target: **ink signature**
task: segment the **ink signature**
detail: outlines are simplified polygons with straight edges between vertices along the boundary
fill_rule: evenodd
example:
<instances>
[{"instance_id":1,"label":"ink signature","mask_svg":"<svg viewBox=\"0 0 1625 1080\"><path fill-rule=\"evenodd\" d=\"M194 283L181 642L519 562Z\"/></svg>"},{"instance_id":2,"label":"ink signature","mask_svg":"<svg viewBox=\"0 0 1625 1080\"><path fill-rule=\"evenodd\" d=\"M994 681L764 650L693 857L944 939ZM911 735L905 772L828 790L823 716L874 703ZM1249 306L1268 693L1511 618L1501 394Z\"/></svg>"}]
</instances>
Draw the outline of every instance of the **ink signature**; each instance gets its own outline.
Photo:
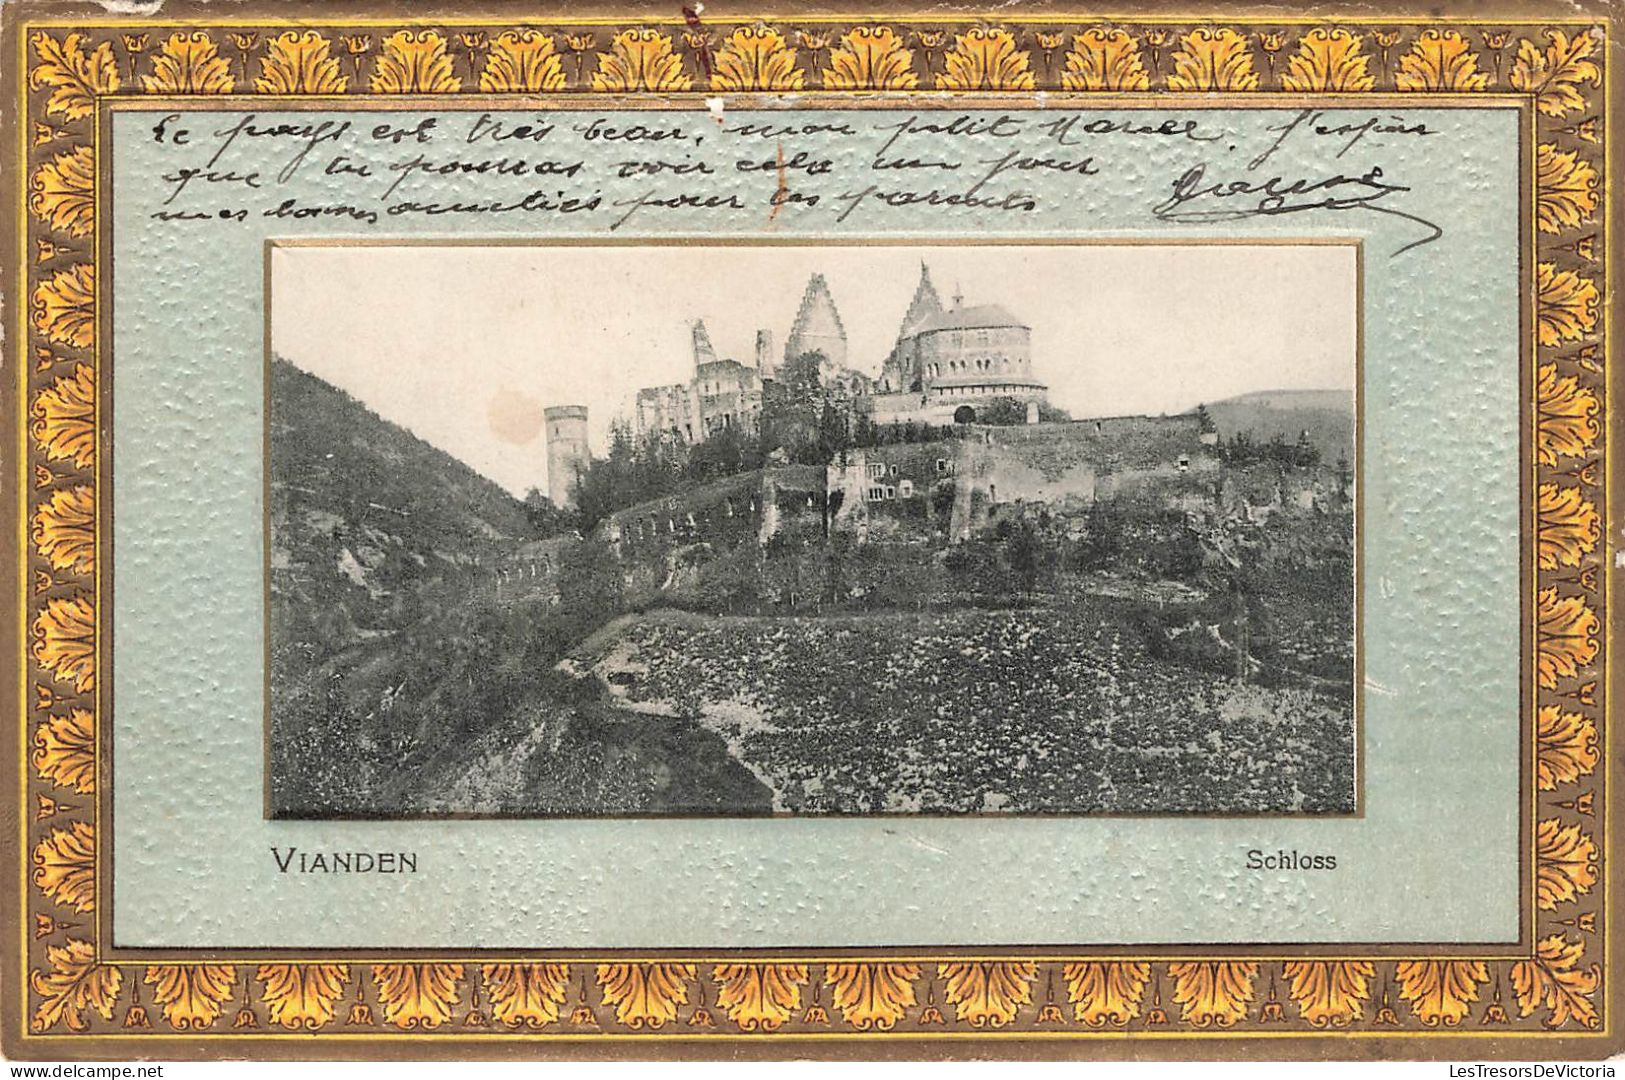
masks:
<instances>
[{"instance_id":1,"label":"ink signature","mask_svg":"<svg viewBox=\"0 0 1625 1080\"><path fill-rule=\"evenodd\" d=\"M1290 179L1276 175L1265 179L1207 180L1205 163L1192 166L1173 182L1171 194L1151 212L1160 221L1186 223L1213 223L1318 210L1339 211L1366 211L1389 215L1415 223L1428 230L1427 234L1394 250L1393 257L1439 239L1444 231L1435 223L1382 202L1413 189L1384 181L1382 168L1375 166L1360 175L1337 174L1320 179Z\"/></svg>"}]
</instances>

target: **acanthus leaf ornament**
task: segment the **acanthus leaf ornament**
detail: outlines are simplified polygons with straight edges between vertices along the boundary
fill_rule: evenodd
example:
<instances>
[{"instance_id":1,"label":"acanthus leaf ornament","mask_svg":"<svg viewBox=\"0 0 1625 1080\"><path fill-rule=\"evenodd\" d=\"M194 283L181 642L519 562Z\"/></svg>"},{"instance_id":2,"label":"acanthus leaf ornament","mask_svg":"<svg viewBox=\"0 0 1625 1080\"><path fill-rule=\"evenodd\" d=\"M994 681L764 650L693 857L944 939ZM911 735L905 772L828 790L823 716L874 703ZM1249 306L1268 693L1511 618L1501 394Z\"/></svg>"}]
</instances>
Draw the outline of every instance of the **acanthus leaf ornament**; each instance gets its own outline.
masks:
<instances>
[{"instance_id":1,"label":"acanthus leaf ornament","mask_svg":"<svg viewBox=\"0 0 1625 1080\"><path fill-rule=\"evenodd\" d=\"M68 597L54 597L49 599L32 624L34 639L32 654L38 665L57 679L71 684L76 692L83 694L93 690L95 683L95 607L87 594Z\"/></svg>"},{"instance_id":2,"label":"acanthus leaf ornament","mask_svg":"<svg viewBox=\"0 0 1625 1080\"><path fill-rule=\"evenodd\" d=\"M1019 1008L1032 1002L1032 986L1037 976L1037 964L1021 961L944 962L938 966L945 1000L956 1007L958 1018L976 1028L1006 1026L1016 1019Z\"/></svg>"},{"instance_id":3,"label":"acanthus leaf ornament","mask_svg":"<svg viewBox=\"0 0 1625 1080\"><path fill-rule=\"evenodd\" d=\"M1470 91L1485 90L1489 85L1490 75L1479 68L1477 55L1459 31L1428 28L1420 33L1409 51L1401 58L1395 85L1400 91Z\"/></svg>"},{"instance_id":4,"label":"acanthus leaf ornament","mask_svg":"<svg viewBox=\"0 0 1625 1080\"><path fill-rule=\"evenodd\" d=\"M890 1030L917 1001L914 983L921 977L920 965L913 963L859 963L831 963L825 966L824 982L831 992L831 1001L848 1023L859 1030Z\"/></svg>"},{"instance_id":5,"label":"acanthus leaf ornament","mask_svg":"<svg viewBox=\"0 0 1625 1080\"><path fill-rule=\"evenodd\" d=\"M679 1008L689 1001L688 984L697 978L696 966L691 963L615 963L598 965L596 974L604 1002L614 1008L619 1022L633 1029L658 1029L676 1020Z\"/></svg>"},{"instance_id":6,"label":"acanthus leaf ornament","mask_svg":"<svg viewBox=\"0 0 1625 1080\"><path fill-rule=\"evenodd\" d=\"M51 89L45 108L47 115L56 115L67 121L75 121L91 114L98 97L116 92L121 84L111 42L104 42L90 47L83 33L70 33L59 39L50 33L40 32L30 38L37 60L29 75L29 85L35 89Z\"/></svg>"},{"instance_id":7,"label":"acanthus leaf ornament","mask_svg":"<svg viewBox=\"0 0 1625 1080\"><path fill-rule=\"evenodd\" d=\"M1579 487L1543 482L1537 487L1537 564L1541 569L1550 570L1562 567L1579 567L1583 557L1596 550L1601 535L1600 517L1595 503L1586 497Z\"/></svg>"},{"instance_id":8,"label":"acanthus leaf ornament","mask_svg":"<svg viewBox=\"0 0 1625 1080\"><path fill-rule=\"evenodd\" d=\"M1541 910L1554 910L1561 904L1569 902L1590 891L1597 881L1598 848L1594 840L1577 824L1565 825L1561 819L1551 818L1538 822L1535 835L1536 875L1536 903Z\"/></svg>"},{"instance_id":9,"label":"acanthus leaf ornament","mask_svg":"<svg viewBox=\"0 0 1625 1080\"><path fill-rule=\"evenodd\" d=\"M483 965L481 973L491 1005L491 1016L494 1021L511 1028L538 1029L559 1020L561 1007L567 999L569 968L564 964L547 963L533 964L504 963Z\"/></svg>"},{"instance_id":10,"label":"acanthus leaf ornament","mask_svg":"<svg viewBox=\"0 0 1625 1080\"><path fill-rule=\"evenodd\" d=\"M796 63L797 50L789 46L783 34L768 27L741 27L727 36L713 62L710 83L712 90L737 92L800 90L804 83L804 75Z\"/></svg>"},{"instance_id":11,"label":"acanthus leaf ornament","mask_svg":"<svg viewBox=\"0 0 1625 1080\"><path fill-rule=\"evenodd\" d=\"M1597 655L1600 619L1582 596L1562 596L1555 586L1537 591L1537 677L1541 687L1555 689L1560 679L1576 676L1581 667L1589 664Z\"/></svg>"},{"instance_id":12,"label":"acanthus leaf ornament","mask_svg":"<svg viewBox=\"0 0 1625 1080\"><path fill-rule=\"evenodd\" d=\"M1597 728L1592 718L1580 713L1565 711L1553 704L1540 707L1537 717L1537 787L1543 791L1551 791L1563 784L1571 783L1593 772L1600 760Z\"/></svg>"},{"instance_id":13,"label":"acanthus leaf ornament","mask_svg":"<svg viewBox=\"0 0 1625 1080\"><path fill-rule=\"evenodd\" d=\"M1544 50L1529 36L1520 40L1516 58L1507 80L1513 88L1535 95L1536 108L1546 116L1559 117L1586 106L1584 87L1600 87L1601 70L1594 59L1600 42L1597 33L1585 29L1571 36L1565 30L1553 29L1546 32L1547 44Z\"/></svg>"},{"instance_id":14,"label":"acanthus leaf ornament","mask_svg":"<svg viewBox=\"0 0 1625 1080\"><path fill-rule=\"evenodd\" d=\"M385 1022L406 1030L426 1030L436 1028L448 1021L459 999L465 966L459 964L437 963L409 963L405 964L374 964L371 971Z\"/></svg>"},{"instance_id":15,"label":"acanthus leaf ornament","mask_svg":"<svg viewBox=\"0 0 1625 1080\"><path fill-rule=\"evenodd\" d=\"M58 377L35 397L31 412L34 418L29 431L43 449L47 459L53 461L70 461L80 468L87 468L94 462L95 436L93 423L95 415L95 380L89 365L77 364L72 375Z\"/></svg>"},{"instance_id":16,"label":"acanthus leaf ornament","mask_svg":"<svg viewBox=\"0 0 1625 1080\"><path fill-rule=\"evenodd\" d=\"M944 69L936 78L937 89L956 90L1031 90L1036 86L1027 52L1018 48L1013 33L1002 28L977 27L955 36L955 45L944 54Z\"/></svg>"},{"instance_id":17,"label":"acanthus leaf ornament","mask_svg":"<svg viewBox=\"0 0 1625 1080\"><path fill-rule=\"evenodd\" d=\"M912 51L904 46L903 38L888 26L857 26L840 38L840 45L830 53L828 64L821 73L822 86L827 89L858 90L909 90L918 87L918 78L913 69L914 59Z\"/></svg>"},{"instance_id":18,"label":"acanthus leaf ornament","mask_svg":"<svg viewBox=\"0 0 1625 1080\"><path fill-rule=\"evenodd\" d=\"M1259 964L1255 962L1220 961L1170 963L1168 972L1174 980L1173 1002L1181 1007L1182 1018L1196 1027L1231 1027L1244 1018L1254 997Z\"/></svg>"},{"instance_id":19,"label":"acanthus leaf ornament","mask_svg":"<svg viewBox=\"0 0 1625 1080\"><path fill-rule=\"evenodd\" d=\"M94 723L92 714L84 708L72 708L66 712L49 715L39 723L34 734L31 761L41 778L83 794L92 794L95 790Z\"/></svg>"},{"instance_id":20,"label":"acanthus leaf ornament","mask_svg":"<svg viewBox=\"0 0 1625 1080\"><path fill-rule=\"evenodd\" d=\"M1593 998L1601 983L1601 966L1595 963L1583 964L1584 946L1582 940L1571 941L1559 933L1541 938L1532 957L1512 964L1511 980L1520 1015L1526 1018L1542 1007L1548 1011L1544 1024L1550 1028L1559 1028L1571 1022L1588 1029L1598 1027L1601 1021Z\"/></svg>"},{"instance_id":21,"label":"acanthus leaf ornament","mask_svg":"<svg viewBox=\"0 0 1625 1080\"><path fill-rule=\"evenodd\" d=\"M190 32L178 32L167 38L153 60L153 74L142 76L143 89L150 94L230 94L236 85L229 62L219 54L218 46L206 31L198 30Z\"/></svg>"},{"instance_id":22,"label":"acanthus leaf ornament","mask_svg":"<svg viewBox=\"0 0 1625 1080\"><path fill-rule=\"evenodd\" d=\"M1595 168L1577 152L1560 150L1555 144L1540 144L1536 150L1537 227L1543 232L1554 234L1592 221L1599 204L1598 175Z\"/></svg>"},{"instance_id":23,"label":"acanthus leaf ornament","mask_svg":"<svg viewBox=\"0 0 1625 1080\"><path fill-rule=\"evenodd\" d=\"M1150 976L1150 964L1138 961L1084 961L1066 964L1062 973L1068 989L1068 1000L1073 1006L1074 1018L1092 1028L1125 1026L1140 1015L1141 1004Z\"/></svg>"},{"instance_id":24,"label":"acanthus leaf ornament","mask_svg":"<svg viewBox=\"0 0 1625 1080\"><path fill-rule=\"evenodd\" d=\"M1371 983L1376 973L1375 965L1368 961L1292 961L1283 964L1283 974L1289 981L1288 995L1297 1005L1304 1020L1315 1028L1344 1027L1361 1018L1365 1005L1371 998Z\"/></svg>"},{"instance_id":25,"label":"acanthus leaf ornament","mask_svg":"<svg viewBox=\"0 0 1625 1080\"><path fill-rule=\"evenodd\" d=\"M1076 91L1106 90L1115 91L1149 90L1150 82L1137 42L1126 30L1092 28L1073 37L1061 77L1062 89Z\"/></svg>"},{"instance_id":26,"label":"acanthus leaf ornament","mask_svg":"<svg viewBox=\"0 0 1625 1080\"><path fill-rule=\"evenodd\" d=\"M95 910L95 834L91 824L75 820L65 829L53 829L34 847L32 881L50 900L86 915Z\"/></svg>"},{"instance_id":27,"label":"acanthus leaf ornament","mask_svg":"<svg viewBox=\"0 0 1625 1080\"><path fill-rule=\"evenodd\" d=\"M1537 374L1536 402L1537 424L1536 455L1539 465L1555 465L1563 458L1580 458L1589 453L1596 444L1600 433L1600 401L1595 391L1585 386L1574 376L1559 376L1557 364L1546 364L1539 367Z\"/></svg>"},{"instance_id":28,"label":"acanthus leaf ornament","mask_svg":"<svg viewBox=\"0 0 1625 1080\"><path fill-rule=\"evenodd\" d=\"M266 55L260 60L261 72L252 85L257 92L271 95L294 94L343 94L350 80L343 73L338 59L330 55L331 43L328 38L313 30L287 31L268 40Z\"/></svg>"},{"instance_id":29,"label":"acanthus leaf ornament","mask_svg":"<svg viewBox=\"0 0 1625 1080\"><path fill-rule=\"evenodd\" d=\"M433 30L399 30L383 39L369 86L373 92L394 94L455 92L461 89L461 81L454 73L443 35Z\"/></svg>"},{"instance_id":30,"label":"acanthus leaf ornament","mask_svg":"<svg viewBox=\"0 0 1625 1080\"><path fill-rule=\"evenodd\" d=\"M775 1031L791 1019L801 1006L801 988L809 983L809 970L806 964L780 963L726 963L714 965L713 976L718 985L716 1004L742 1031L767 1032Z\"/></svg>"},{"instance_id":31,"label":"acanthus leaf ornament","mask_svg":"<svg viewBox=\"0 0 1625 1080\"><path fill-rule=\"evenodd\" d=\"M261 985L263 998L268 1007L270 1022L291 1030L310 1031L322 1028L334 1019L335 1003L343 996L350 977L349 965L338 964L301 964L288 963L260 965L255 974Z\"/></svg>"},{"instance_id":32,"label":"acanthus leaf ornament","mask_svg":"<svg viewBox=\"0 0 1625 1080\"><path fill-rule=\"evenodd\" d=\"M1305 33L1300 40L1299 51L1288 58L1287 70L1280 76L1283 89L1298 92L1342 92L1371 90L1375 85L1375 77L1369 70L1369 57L1363 50L1363 38L1343 28L1330 29L1318 26Z\"/></svg>"},{"instance_id":33,"label":"acanthus leaf ornament","mask_svg":"<svg viewBox=\"0 0 1625 1080\"><path fill-rule=\"evenodd\" d=\"M191 964L187 965L154 965L146 968L145 982L153 987L153 998L161 1006L164 1018L179 1031L209 1029L219 1017L225 1004L232 996L237 970L234 966L214 964Z\"/></svg>"},{"instance_id":34,"label":"acanthus leaf ornament","mask_svg":"<svg viewBox=\"0 0 1625 1080\"><path fill-rule=\"evenodd\" d=\"M46 945L46 958L51 968L32 971L29 984L41 999L32 1016L32 1026L37 1031L48 1031L62 1021L73 1031L85 1031L88 1025L85 1014L91 1011L110 1021L124 977L118 967L98 962L94 943L81 939L67 938L62 945Z\"/></svg>"},{"instance_id":35,"label":"acanthus leaf ornament","mask_svg":"<svg viewBox=\"0 0 1625 1080\"><path fill-rule=\"evenodd\" d=\"M479 78L480 91L490 93L518 93L551 92L566 89L566 81L562 60L552 36L533 29L502 32L492 40L490 50Z\"/></svg>"},{"instance_id":36,"label":"acanthus leaf ornament","mask_svg":"<svg viewBox=\"0 0 1625 1080\"><path fill-rule=\"evenodd\" d=\"M609 52L599 54L598 68L592 78L592 89L599 92L678 91L691 89L692 80L683 70L681 57L675 54L671 37L652 29L630 29L617 34L612 39Z\"/></svg>"},{"instance_id":37,"label":"acanthus leaf ornament","mask_svg":"<svg viewBox=\"0 0 1625 1080\"><path fill-rule=\"evenodd\" d=\"M91 236L93 228L94 182L94 152L90 146L80 146L56 155L37 169L32 177L29 207L32 213L55 229L76 238Z\"/></svg>"},{"instance_id":38,"label":"acanthus leaf ornament","mask_svg":"<svg viewBox=\"0 0 1625 1080\"><path fill-rule=\"evenodd\" d=\"M1477 960L1408 960L1398 962L1395 972L1400 998L1410 1004L1412 1011L1423 1024L1432 1027L1454 1027L1460 1025L1480 996L1480 988L1490 977L1485 963Z\"/></svg>"},{"instance_id":39,"label":"acanthus leaf ornament","mask_svg":"<svg viewBox=\"0 0 1625 1080\"><path fill-rule=\"evenodd\" d=\"M1213 29L1202 27L1191 31L1180 39L1180 47L1173 55L1174 71L1168 78L1167 85L1170 90L1185 91L1251 91L1259 89L1260 81L1255 69L1251 49L1245 36L1230 28Z\"/></svg>"},{"instance_id":40,"label":"acanthus leaf ornament","mask_svg":"<svg viewBox=\"0 0 1625 1080\"><path fill-rule=\"evenodd\" d=\"M1577 340L1594 330L1598 320L1599 291L1594 281L1569 270L1560 270L1552 263L1539 263L1536 269L1537 334L1540 345L1548 347Z\"/></svg>"},{"instance_id":41,"label":"acanthus leaf ornament","mask_svg":"<svg viewBox=\"0 0 1625 1080\"><path fill-rule=\"evenodd\" d=\"M93 266L87 263L73 266L58 272L36 286L32 295L32 322L39 333L52 343L83 349L90 347L94 339L94 315L95 291Z\"/></svg>"},{"instance_id":42,"label":"acanthus leaf ornament","mask_svg":"<svg viewBox=\"0 0 1625 1080\"><path fill-rule=\"evenodd\" d=\"M37 505L32 520L31 538L37 551L48 560L53 569L87 573L93 570L95 561L94 492L87 484L53 491L48 499Z\"/></svg>"}]
</instances>

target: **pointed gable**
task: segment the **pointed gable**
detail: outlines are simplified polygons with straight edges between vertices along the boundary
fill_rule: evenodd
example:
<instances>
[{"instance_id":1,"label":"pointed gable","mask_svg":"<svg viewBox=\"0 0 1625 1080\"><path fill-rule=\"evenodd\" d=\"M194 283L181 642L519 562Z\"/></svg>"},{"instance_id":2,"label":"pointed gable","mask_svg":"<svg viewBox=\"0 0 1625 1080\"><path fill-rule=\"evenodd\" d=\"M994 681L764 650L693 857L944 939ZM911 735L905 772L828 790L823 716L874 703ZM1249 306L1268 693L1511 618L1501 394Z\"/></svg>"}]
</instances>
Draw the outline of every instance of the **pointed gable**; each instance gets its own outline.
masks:
<instances>
[{"instance_id":1,"label":"pointed gable","mask_svg":"<svg viewBox=\"0 0 1625 1080\"><path fill-rule=\"evenodd\" d=\"M906 337L912 334L928 321L942 314L943 308L938 294L931 279L928 267L922 259L920 279L912 301L904 317L899 333L899 338Z\"/></svg>"},{"instance_id":2,"label":"pointed gable","mask_svg":"<svg viewBox=\"0 0 1625 1080\"><path fill-rule=\"evenodd\" d=\"M809 280L795 320L786 342L785 356L788 361L809 352L821 352L829 364L837 368L846 366L846 337L844 328L825 279L821 273L815 273Z\"/></svg>"}]
</instances>

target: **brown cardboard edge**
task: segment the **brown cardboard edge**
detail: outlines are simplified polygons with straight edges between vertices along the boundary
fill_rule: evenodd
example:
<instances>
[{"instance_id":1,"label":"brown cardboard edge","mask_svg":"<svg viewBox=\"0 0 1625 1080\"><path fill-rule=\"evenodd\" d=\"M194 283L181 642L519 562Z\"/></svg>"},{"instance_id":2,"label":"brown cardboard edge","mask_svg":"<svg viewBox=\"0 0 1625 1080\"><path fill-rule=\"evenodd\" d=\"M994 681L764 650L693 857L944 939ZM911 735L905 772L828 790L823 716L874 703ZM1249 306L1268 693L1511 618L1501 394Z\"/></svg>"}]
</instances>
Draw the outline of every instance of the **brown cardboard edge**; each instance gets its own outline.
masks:
<instances>
[{"instance_id":1,"label":"brown cardboard edge","mask_svg":"<svg viewBox=\"0 0 1625 1080\"><path fill-rule=\"evenodd\" d=\"M114 24L124 18L222 20L252 17L285 19L363 17L427 21L479 16L534 21L562 18L602 17L629 24L642 22L683 23L685 0L573 0L544 7L522 0L445 0L436 3L392 4L387 0L169 0L147 15L115 15L94 0L0 0L0 13L13 18L55 18ZM964 0L885 0L882 5L869 0L717 0L704 6L703 19L718 26L762 17L815 18L855 17L870 20L937 18L977 21L1028 20L1050 16L1056 21L1080 19L1129 21L1138 18L1164 18L1200 22L1222 19L1304 18L1304 4L1262 3L1243 0L1123 0L1122 5L1078 0L1009 0L970 4ZM1424 4L1417 0L1345 0L1324 5L1324 19L1441 18L1584 21L1587 17L1625 16L1620 0L1437 0Z\"/></svg>"},{"instance_id":2,"label":"brown cardboard edge","mask_svg":"<svg viewBox=\"0 0 1625 1080\"><path fill-rule=\"evenodd\" d=\"M22 179L7 156L15 152L21 119L16 113L13 79L20 76L0 61L0 162L0 236L0 498L5 508L0 553L0 669L8 674L0 680L0 747L5 757L13 747L21 747L22 711L18 708L23 687L11 683L22 651L20 565L22 561L20 509L23 462L20 458L19 370L25 362L26 326L22 297L16 286L21 268L16 265L18 222L12 208L19 206ZM22 949L20 917L0 917L0 1057L38 1056L22 1036L26 989L20 963ZM19 791L26 782L26 755L0 768L0 894L26 904L27 887L19 841L22 822L18 820ZM15 56L19 10L0 0L0 56Z\"/></svg>"},{"instance_id":3,"label":"brown cardboard edge","mask_svg":"<svg viewBox=\"0 0 1625 1080\"><path fill-rule=\"evenodd\" d=\"M1625 824L1625 810L1605 800L1602 844L1607 895L1603 932L1604 993L1612 1030L1578 1035L1511 1035L1487 1040L1417 1034L1355 1038L1332 1033L1276 1038L1233 1036L1186 1038L1105 1034L1072 1040L970 1037L902 1040L877 1033L818 1039L712 1036L685 1042L650 1036L588 1038L581 1041L494 1041L487 1037L432 1036L428 1038L300 1036L190 1040L156 1036L134 1040L93 1036L40 1038L25 1033L26 973L20 967L22 924L16 917L0 917L0 1054L10 1060L684 1060L1346 1060L1598 1060L1625 1053L1625 977L1614 956L1613 922L1625 914L1611 840ZM22 522L12 519L24 489L23 463L15 454L20 437L18 368L26 363L26 299L15 291L18 220L0 214L0 330L0 497L7 509L0 549L0 657L7 666L22 650ZM1602 570L1608 582L1604 664L1611 702L1625 692L1625 673L1612 667L1613 638L1625 623L1613 602L1615 578L1625 583L1625 565L1615 566L1616 551L1625 556L1625 512L1612 495L1625 460L1625 418L1616 409L1625 378L1604 362L1607 399L1604 416L1608 481ZM411 16L376 0L179 0L164 6L161 18ZM1615 0L1442 0L1427 16L1572 20L1589 15L1625 18L1625 7ZM115 24L120 18L85 0L0 0L0 87L9 90L21 73L11 70L22 18L74 18ZM28 892L13 786L26 783L26 754L0 772L0 876ZM1186 5L1173 0L1133 0L1131 9L1110 12L1122 18L1202 7L1202 13L1222 18L1293 16L1301 9L1218 0ZM571 12L672 20L672 5L644 0L583 0ZM1625 324L1625 294L1615 284L1621 246L1609 232L1602 317L1608 334ZM726 0L735 18L779 12L803 16L847 12L858 5L800 4L769 0L749 4ZM436 4L436 16L512 13L516 19L546 19L547 13L513 0ZM1367 0L1357 6L1333 5L1327 18L1377 18L1418 14L1415 0ZM24 687L1 681L0 746L21 746L23 717L13 706ZM9 166L22 118L15 113L13 95L0 91L0 161ZM886 10L902 16L973 15L988 8L888 0ZM1003 11L1006 17L1053 13L1058 20L1087 16L1075 3L1036 0ZM1624 70L1610 79L1605 130L1625 119ZM1625 786L1625 753L1613 753L1612 735L1604 745L1606 791ZM0 207L17 207L24 179L15 168L0 167ZM1625 177L1625 143L1610 132L1606 175ZM1625 212L1625 191L1617 181L1605 198L1608 223L1617 228ZM1625 63L1625 46L1609 37L1609 66ZM720 0L708 12L719 21L728 21ZM1623 710L1609 708L1608 731ZM1605 358L1616 352L1605 337Z\"/></svg>"}]
</instances>

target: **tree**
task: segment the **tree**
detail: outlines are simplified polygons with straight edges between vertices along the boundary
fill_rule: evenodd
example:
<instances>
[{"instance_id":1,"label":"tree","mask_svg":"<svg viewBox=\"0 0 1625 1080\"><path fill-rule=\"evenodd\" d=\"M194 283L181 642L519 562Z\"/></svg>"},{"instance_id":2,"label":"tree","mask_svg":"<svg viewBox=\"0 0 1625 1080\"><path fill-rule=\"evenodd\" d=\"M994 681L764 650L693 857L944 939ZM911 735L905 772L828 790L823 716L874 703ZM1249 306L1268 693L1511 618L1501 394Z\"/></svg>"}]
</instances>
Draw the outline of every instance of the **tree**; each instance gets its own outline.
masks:
<instances>
[{"instance_id":1,"label":"tree","mask_svg":"<svg viewBox=\"0 0 1625 1080\"><path fill-rule=\"evenodd\" d=\"M824 464L831 460L837 453L852 446L846 413L833 401L825 399L819 419L817 448L819 460L811 463Z\"/></svg>"},{"instance_id":2,"label":"tree","mask_svg":"<svg viewBox=\"0 0 1625 1080\"><path fill-rule=\"evenodd\" d=\"M608 618L617 612L622 602L623 579L619 565L607 546L590 541L571 546L561 554L558 581L560 604L566 614L590 613L597 619Z\"/></svg>"},{"instance_id":3,"label":"tree","mask_svg":"<svg viewBox=\"0 0 1625 1080\"><path fill-rule=\"evenodd\" d=\"M856 410L853 420L851 444L856 447L871 447L877 445L879 430L875 424L871 414L865 410Z\"/></svg>"},{"instance_id":4,"label":"tree","mask_svg":"<svg viewBox=\"0 0 1625 1080\"><path fill-rule=\"evenodd\" d=\"M701 480L729 476L760 465L760 451L736 426L719 429L706 440L690 449L683 470L689 478Z\"/></svg>"},{"instance_id":5,"label":"tree","mask_svg":"<svg viewBox=\"0 0 1625 1080\"><path fill-rule=\"evenodd\" d=\"M1313 467L1319 464L1321 456L1318 448L1310 440L1308 430L1304 428L1301 432L1293 453L1293 463L1301 468Z\"/></svg>"},{"instance_id":6,"label":"tree","mask_svg":"<svg viewBox=\"0 0 1625 1080\"><path fill-rule=\"evenodd\" d=\"M788 359L764 393L761 442L764 452L782 447L792 460L804 463L817 463L820 426L825 400L822 382L823 353L810 351Z\"/></svg>"},{"instance_id":7,"label":"tree","mask_svg":"<svg viewBox=\"0 0 1625 1080\"><path fill-rule=\"evenodd\" d=\"M993 398L977 409L977 422L984 425L1011 426L1026 424L1026 403L1013 397L1001 396Z\"/></svg>"},{"instance_id":8,"label":"tree","mask_svg":"<svg viewBox=\"0 0 1625 1080\"><path fill-rule=\"evenodd\" d=\"M1214 433L1217 429L1210 413L1205 404L1198 404L1194 412L1199 424L1199 431L1203 434Z\"/></svg>"},{"instance_id":9,"label":"tree","mask_svg":"<svg viewBox=\"0 0 1625 1080\"><path fill-rule=\"evenodd\" d=\"M577 525L577 515L568 509L557 507L535 486L526 491L523 501L527 520L538 536L544 538L572 533Z\"/></svg>"},{"instance_id":10,"label":"tree","mask_svg":"<svg viewBox=\"0 0 1625 1080\"><path fill-rule=\"evenodd\" d=\"M1255 463L1261 458L1260 448L1255 444L1250 431L1238 431L1226 442L1218 446L1220 460L1227 465L1242 467Z\"/></svg>"},{"instance_id":11,"label":"tree","mask_svg":"<svg viewBox=\"0 0 1625 1080\"><path fill-rule=\"evenodd\" d=\"M1024 519L1009 527L1004 537L1005 559L1017 590L1024 596L1030 596L1037 588L1041 579L1046 579L1053 568L1052 553L1032 523Z\"/></svg>"}]
</instances>

